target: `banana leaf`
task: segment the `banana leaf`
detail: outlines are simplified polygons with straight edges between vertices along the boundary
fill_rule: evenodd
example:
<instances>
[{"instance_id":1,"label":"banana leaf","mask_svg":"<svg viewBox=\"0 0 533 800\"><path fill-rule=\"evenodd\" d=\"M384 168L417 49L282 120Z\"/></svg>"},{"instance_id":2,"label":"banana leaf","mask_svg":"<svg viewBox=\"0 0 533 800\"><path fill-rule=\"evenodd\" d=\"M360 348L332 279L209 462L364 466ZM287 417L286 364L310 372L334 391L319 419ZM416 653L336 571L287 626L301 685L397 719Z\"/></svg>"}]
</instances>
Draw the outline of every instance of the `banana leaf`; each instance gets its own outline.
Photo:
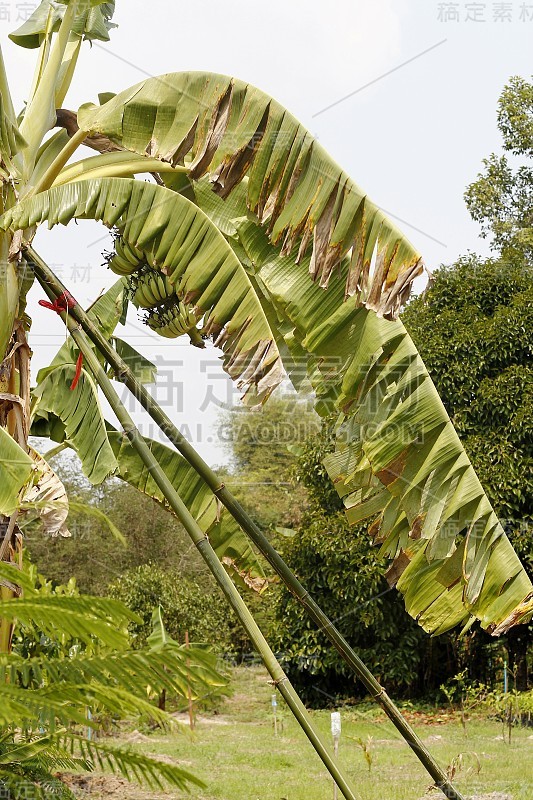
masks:
<instances>
[{"instance_id":1,"label":"banana leaf","mask_svg":"<svg viewBox=\"0 0 533 800\"><path fill-rule=\"evenodd\" d=\"M515 624L529 620L533 611L533 586L503 530L478 479L415 346L400 320L386 320L371 310L345 301L342 277L333 278L326 293L309 281L306 259L299 265L276 249L256 224L243 220L238 231L241 245L256 268L256 282L272 300L294 356L305 358L308 376L317 395L317 409L324 414L339 413L336 452L325 459L327 470L347 508L348 520L354 524L368 518L372 537L392 561L387 577L403 594L408 612L429 632L436 635L476 617L492 634L501 634Z\"/></svg>"},{"instance_id":2,"label":"banana leaf","mask_svg":"<svg viewBox=\"0 0 533 800\"><path fill-rule=\"evenodd\" d=\"M118 147L177 165L186 164L190 180L196 181L207 174L214 190L224 200L246 178L246 205L267 232L274 244L282 244L284 254L295 252L298 262L311 246L310 276L325 288L345 256L350 254L349 266L344 275L346 295L386 316L394 316L408 296L413 280L423 272L422 257L386 216L333 160L306 129L282 106L262 91L238 79L207 72L169 73L145 80L120 93L101 106L86 104L78 110L78 125L89 133L107 135Z\"/></svg>"},{"instance_id":3,"label":"banana leaf","mask_svg":"<svg viewBox=\"0 0 533 800\"><path fill-rule=\"evenodd\" d=\"M266 316L245 270L226 241L206 215L191 202L167 188L126 178L103 178L77 182L55 187L23 201L4 215L1 221L2 226L24 229L46 221L50 227L58 223L67 224L73 219L88 218L100 220L110 227L117 226L128 243L143 253L147 263L167 274L175 286L177 298L193 305L203 317L203 334L214 336L215 344L223 350L223 367L244 391L245 402L252 405L263 401L282 380L283 372L275 341Z\"/></svg>"}]
</instances>

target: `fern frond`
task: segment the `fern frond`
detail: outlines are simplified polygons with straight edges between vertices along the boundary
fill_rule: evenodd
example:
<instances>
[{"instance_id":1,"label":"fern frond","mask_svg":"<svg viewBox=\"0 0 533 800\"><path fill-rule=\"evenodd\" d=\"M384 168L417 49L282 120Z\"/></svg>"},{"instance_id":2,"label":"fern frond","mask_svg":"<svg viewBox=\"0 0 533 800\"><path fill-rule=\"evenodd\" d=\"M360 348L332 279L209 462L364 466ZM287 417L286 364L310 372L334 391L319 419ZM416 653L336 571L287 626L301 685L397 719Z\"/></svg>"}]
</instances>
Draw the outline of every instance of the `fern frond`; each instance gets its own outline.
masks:
<instances>
[{"instance_id":1,"label":"fern frond","mask_svg":"<svg viewBox=\"0 0 533 800\"><path fill-rule=\"evenodd\" d=\"M14 800L25 798L36 800L77 800L76 795L63 783L57 778L46 772L42 772L38 769L32 770L19 774L6 770L0 770L0 797L12 798Z\"/></svg>"},{"instance_id":2,"label":"fern frond","mask_svg":"<svg viewBox=\"0 0 533 800\"><path fill-rule=\"evenodd\" d=\"M147 685L158 691L165 689L185 697L190 687L194 700L214 686L223 686L228 682L216 669L216 659L211 653L193 645L187 650L181 645L174 646L168 645L158 651L128 651L106 654L80 654L73 658L55 658L39 657L26 659L16 655L0 655L0 677L5 676L12 685L20 684L26 687L32 684L50 683L60 685L98 683L108 687L117 684L127 691L144 693Z\"/></svg>"},{"instance_id":3,"label":"fern frond","mask_svg":"<svg viewBox=\"0 0 533 800\"><path fill-rule=\"evenodd\" d=\"M34 595L0 602L0 617L12 621L17 620L20 624L37 627L46 635L55 640L65 635L82 642L89 643L99 640L103 644L118 650L125 649L128 645L127 624L132 621L139 622L137 615L130 611L121 602L105 598L98 598L79 596L53 596L45 597ZM17 586L15 574L13 582Z\"/></svg>"},{"instance_id":4,"label":"fern frond","mask_svg":"<svg viewBox=\"0 0 533 800\"><path fill-rule=\"evenodd\" d=\"M71 721L80 725L87 724L84 711L88 707L98 707L115 716L122 717L130 715L145 715L162 726L168 727L172 718L149 702L146 698L127 691L119 687L102 684L92 683L79 685L69 684L62 684L34 689L26 689L12 685L0 686L0 725L13 725L25 727L33 721L39 720L41 724L52 727L57 722L65 727Z\"/></svg>"},{"instance_id":5,"label":"fern frond","mask_svg":"<svg viewBox=\"0 0 533 800\"><path fill-rule=\"evenodd\" d=\"M103 770L108 770L147 785L152 789L163 791L170 786L185 791L190 783L200 787L206 787L201 780L182 768L156 759L134 751L130 748L116 747L100 742L90 741L73 735L67 734L60 740L62 745L66 749L70 748L72 752L79 751L82 756L93 763L94 767Z\"/></svg>"}]
</instances>

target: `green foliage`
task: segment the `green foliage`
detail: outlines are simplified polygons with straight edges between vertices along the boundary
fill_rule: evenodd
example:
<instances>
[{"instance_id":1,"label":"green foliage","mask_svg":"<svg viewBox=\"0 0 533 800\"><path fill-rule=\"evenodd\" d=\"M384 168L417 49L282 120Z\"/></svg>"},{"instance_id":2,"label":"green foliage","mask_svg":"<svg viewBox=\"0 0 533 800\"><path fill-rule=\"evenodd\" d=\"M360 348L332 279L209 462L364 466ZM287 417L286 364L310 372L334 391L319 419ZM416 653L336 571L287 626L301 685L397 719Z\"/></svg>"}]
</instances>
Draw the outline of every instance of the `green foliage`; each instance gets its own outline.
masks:
<instances>
[{"instance_id":1,"label":"green foliage","mask_svg":"<svg viewBox=\"0 0 533 800\"><path fill-rule=\"evenodd\" d=\"M12 565L2 564L0 570L3 584L21 586L25 597L2 602L0 610L4 619L18 619L23 634L17 638L12 654L0 654L0 791L9 790L14 800L29 796L44 797L54 786L60 797L74 797L54 776L58 769L91 770L104 767L163 791L168 784L183 790L191 782L199 784L198 780L182 769L113 745L83 740L78 730L88 725L97 733L101 714L116 718L140 714L168 728L173 720L147 700L147 692L169 691L185 699L189 692L194 699L228 682L216 669L214 657L204 649L193 646L187 649L171 639L157 620L147 647L137 651L128 650L127 625L141 620L117 600L86 597L77 594L73 586L55 589L32 569L24 573ZM39 629L51 641L48 647L35 647ZM92 718L87 720L87 707L93 711ZM30 644L25 644L30 633Z\"/></svg>"},{"instance_id":2,"label":"green foliage","mask_svg":"<svg viewBox=\"0 0 533 800\"><path fill-rule=\"evenodd\" d=\"M266 405L252 410L240 407L221 412L217 430L231 460L232 470L236 472L244 470L259 471L264 470L272 475L277 474L280 478L286 477L296 459L290 449L304 442L310 434L319 430L320 426L319 418L313 410L313 404L310 398L300 397L292 392L278 393Z\"/></svg>"},{"instance_id":3,"label":"green foliage","mask_svg":"<svg viewBox=\"0 0 533 800\"><path fill-rule=\"evenodd\" d=\"M302 482L294 480L298 453L310 434L319 430L319 419L313 410L311 401L298 398L294 393L278 391L267 404L257 409L236 408L221 412L218 421L218 436L224 442L229 461L229 469L223 480L280 553L284 556L295 530L301 522L308 500L307 490ZM248 595L246 600L261 628L267 631L273 624L273 608L270 589L262 596ZM239 626L234 626L232 636L233 650L246 658L251 655L251 644Z\"/></svg>"},{"instance_id":4,"label":"green foliage","mask_svg":"<svg viewBox=\"0 0 533 800\"><path fill-rule=\"evenodd\" d=\"M474 714L482 714L500 720L503 724L503 740L511 744L512 730L515 726L530 722L533 706L533 691L526 691L520 692L515 689L508 691L493 688L479 681L473 681L469 678L467 670L463 670L440 687L442 693L446 698L452 709L458 711L465 736L468 734L469 721Z\"/></svg>"},{"instance_id":5,"label":"green foliage","mask_svg":"<svg viewBox=\"0 0 533 800\"><path fill-rule=\"evenodd\" d=\"M33 658L41 656L56 657L69 654L71 647L82 647L81 642L77 637L73 638L67 631L62 630L60 636L54 631L55 636L51 637L36 625L36 621L32 618L18 624L15 628L13 636L12 648L14 653L24 658ZM25 560L24 579L27 593L36 594L41 598L60 597L78 597L79 593L75 579L71 578L65 585L55 585L38 572L37 567Z\"/></svg>"},{"instance_id":6,"label":"green foliage","mask_svg":"<svg viewBox=\"0 0 533 800\"><path fill-rule=\"evenodd\" d=\"M134 647L143 647L151 631L153 610L160 606L165 627L171 637L180 642L184 642L188 630L190 641L205 642L213 645L221 652L231 651L231 631L232 613L227 607L222 597L213 587L208 577L201 584L193 581L182 574L150 564L145 564L126 572L112 583L109 588L110 595L123 603L141 619L130 624L130 631Z\"/></svg>"},{"instance_id":7,"label":"green foliage","mask_svg":"<svg viewBox=\"0 0 533 800\"><path fill-rule=\"evenodd\" d=\"M33 4L34 11L17 30L10 34L9 38L17 45L27 48L36 48L40 46L44 37L50 30L57 31L65 12L65 7L68 3L64 0L59 4L53 4L48 0L44 0L37 6ZM79 15L76 25L76 34L90 41L94 40L109 41L109 29L117 27L110 21L113 15L115 4L114 0L102 0L102 2L85 2L85 9L81 3L78 10Z\"/></svg>"},{"instance_id":8,"label":"green foliage","mask_svg":"<svg viewBox=\"0 0 533 800\"><path fill-rule=\"evenodd\" d=\"M128 485L113 479L96 489L84 480L76 460L64 454L53 462L67 490L72 508L78 502L89 504L106 513L119 530L127 534L126 546L110 535L107 525L83 512L71 511L68 522L72 537L68 538L46 536L38 529L32 529L26 536L26 544L32 559L56 583L65 583L74 575L81 592L101 595L106 593L109 583L125 572L150 561L164 564L170 569L186 572L195 580L198 576L207 581L207 570L180 523L156 502Z\"/></svg>"},{"instance_id":9,"label":"green foliage","mask_svg":"<svg viewBox=\"0 0 533 800\"><path fill-rule=\"evenodd\" d=\"M300 448L297 464L295 465L294 474L298 483L306 487L308 491L309 500L316 512L321 509L324 514L335 514L344 508L341 498L330 480L323 462L324 455L333 451L335 444L335 434L334 429L335 417L324 420L318 433L307 438Z\"/></svg>"},{"instance_id":10,"label":"green foliage","mask_svg":"<svg viewBox=\"0 0 533 800\"><path fill-rule=\"evenodd\" d=\"M466 204L473 219L480 223L483 237L491 236L494 246L504 255L520 254L531 262L533 255L533 228L531 220L531 208L533 200L533 171L525 160L533 155L533 83L515 75L509 82L501 94L498 107L498 126L503 138L503 149L515 157L512 161L505 155L500 156L493 154L483 161L484 169L467 189L465 195Z\"/></svg>"},{"instance_id":11,"label":"green foliage","mask_svg":"<svg viewBox=\"0 0 533 800\"><path fill-rule=\"evenodd\" d=\"M374 758L372 744L373 746L373 737L369 735L365 741L361 737L357 737L355 741L360 748L362 752L363 756L368 768L369 773L371 773Z\"/></svg>"}]
</instances>

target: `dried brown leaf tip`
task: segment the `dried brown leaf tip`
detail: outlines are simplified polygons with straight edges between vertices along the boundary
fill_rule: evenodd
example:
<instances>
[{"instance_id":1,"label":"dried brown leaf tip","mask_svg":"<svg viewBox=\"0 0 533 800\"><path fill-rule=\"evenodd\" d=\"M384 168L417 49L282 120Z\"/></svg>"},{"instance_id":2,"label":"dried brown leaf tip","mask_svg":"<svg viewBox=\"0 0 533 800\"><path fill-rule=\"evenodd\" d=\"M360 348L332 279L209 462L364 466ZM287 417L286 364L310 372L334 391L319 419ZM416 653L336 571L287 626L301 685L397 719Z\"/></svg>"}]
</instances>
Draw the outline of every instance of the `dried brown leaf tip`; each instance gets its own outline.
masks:
<instances>
[{"instance_id":1,"label":"dried brown leaf tip","mask_svg":"<svg viewBox=\"0 0 533 800\"><path fill-rule=\"evenodd\" d=\"M410 563L410 557L408 553L402 549L399 554L394 560L385 574L385 577L390 587L394 587Z\"/></svg>"},{"instance_id":2,"label":"dried brown leaf tip","mask_svg":"<svg viewBox=\"0 0 533 800\"><path fill-rule=\"evenodd\" d=\"M395 317L408 296L413 282L425 270L420 256L388 219L332 160L304 128L277 103L248 85L228 79L213 86L210 107L200 109L187 134L171 153L158 155L175 163L191 152L190 176L194 181L209 173L215 193L225 199L245 178L248 182L248 208L266 228L273 244L282 244L282 255L289 255L297 248L295 260L301 260L312 241L310 273L313 280L326 289L333 273L337 270L346 277L346 297L355 297L356 304L370 308L382 316Z\"/></svg>"},{"instance_id":3,"label":"dried brown leaf tip","mask_svg":"<svg viewBox=\"0 0 533 800\"><path fill-rule=\"evenodd\" d=\"M268 587L269 579L259 576L253 576L250 572L239 569L235 560L225 555L221 560L226 567L238 574L247 586L254 591L260 594Z\"/></svg>"},{"instance_id":4,"label":"dried brown leaf tip","mask_svg":"<svg viewBox=\"0 0 533 800\"><path fill-rule=\"evenodd\" d=\"M533 616L533 592L531 592L517 608L504 620L498 625L491 625L486 629L494 636L499 636L505 634L514 626L518 624L522 624L530 621Z\"/></svg>"}]
</instances>

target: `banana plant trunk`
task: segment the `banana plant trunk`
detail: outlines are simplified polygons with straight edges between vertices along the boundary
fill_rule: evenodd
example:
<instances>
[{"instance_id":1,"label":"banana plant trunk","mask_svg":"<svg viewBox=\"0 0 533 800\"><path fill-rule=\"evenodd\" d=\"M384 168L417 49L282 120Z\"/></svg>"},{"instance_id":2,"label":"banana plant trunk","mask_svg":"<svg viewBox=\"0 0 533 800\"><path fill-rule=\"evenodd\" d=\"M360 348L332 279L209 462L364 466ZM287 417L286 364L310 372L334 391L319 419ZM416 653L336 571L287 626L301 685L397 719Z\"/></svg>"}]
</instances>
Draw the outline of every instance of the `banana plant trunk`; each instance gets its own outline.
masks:
<instances>
[{"instance_id":1,"label":"banana plant trunk","mask_svg":"<svg viewBox=\"0 0 533 800\"><path fill-rule=\"evenodd\" d=\"M22 321L18 319L20 298L20 270L17 260L12 260L10 255L12 240L8 234L1 234L0 239L0 263L1 267L0 286L0 425L26 452L29 427L30 401L29 363L30 354ZM22 554L22 536L17 523L17 511L10 518L0 514L0 560L20 565ZM0 653L10 652L14 622L0 618ZM14 598L19 594L19 588L4 581L0 586L0 597L2 601Z\"/></svg>"}]
</instances>

